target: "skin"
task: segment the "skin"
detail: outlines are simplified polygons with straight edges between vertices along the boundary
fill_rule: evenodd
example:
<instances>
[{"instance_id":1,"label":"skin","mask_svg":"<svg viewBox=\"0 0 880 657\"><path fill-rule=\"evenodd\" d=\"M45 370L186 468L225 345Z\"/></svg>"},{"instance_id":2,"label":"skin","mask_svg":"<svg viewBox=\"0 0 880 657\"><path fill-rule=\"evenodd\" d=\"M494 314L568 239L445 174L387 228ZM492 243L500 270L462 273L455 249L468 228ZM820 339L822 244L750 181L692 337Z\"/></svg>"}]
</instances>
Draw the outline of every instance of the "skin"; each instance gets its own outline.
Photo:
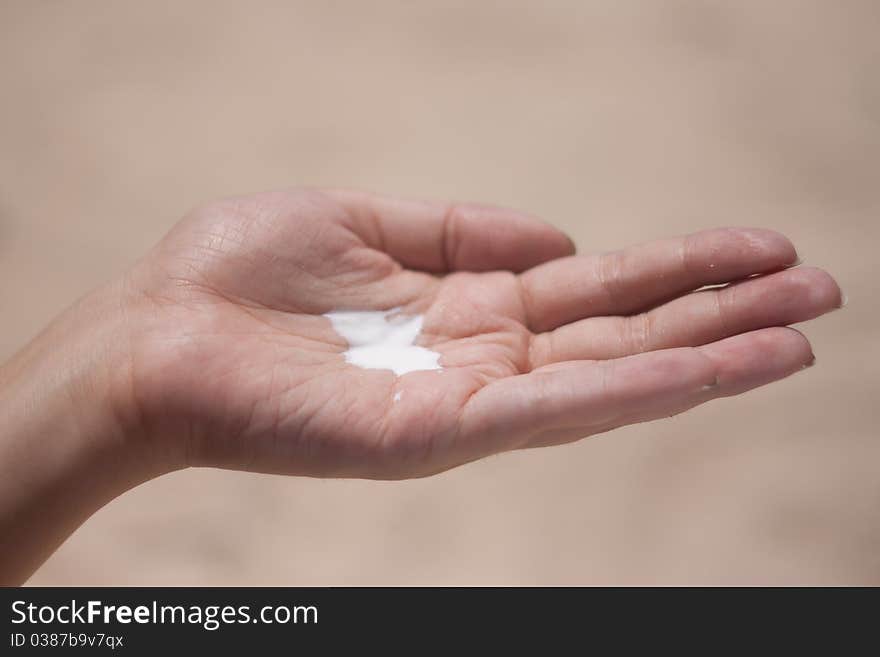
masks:
<instances>
[{"instance_id":1,"label":"skin","mask_svg":"<svg viewBox=\"0 0 880 657\"><path fill-rule=\"evenodd\" d=\"M815 361L808 340L787 325L814 318L841 306L841 291L831 276L821 270L797 266L796 248L781 234L757 228L716 229L600 255L575 255L572 242L552 226L513 211L478 205L416 202L344 190L296 190L218 201L192 212L123 277L78 302L0 370L0 582L21 583L94 511L131 487L169 471L204 466L308 476L392 479L427 476L501 451L565 443L631 423L666 417L715 398L737 394L793 374ZM331 310L397 308L426 316L418 343L440 353L443 369L396 376L388 370L364 370L344 363L345 342L321 315Z\"/></svg>"}]
</instances>

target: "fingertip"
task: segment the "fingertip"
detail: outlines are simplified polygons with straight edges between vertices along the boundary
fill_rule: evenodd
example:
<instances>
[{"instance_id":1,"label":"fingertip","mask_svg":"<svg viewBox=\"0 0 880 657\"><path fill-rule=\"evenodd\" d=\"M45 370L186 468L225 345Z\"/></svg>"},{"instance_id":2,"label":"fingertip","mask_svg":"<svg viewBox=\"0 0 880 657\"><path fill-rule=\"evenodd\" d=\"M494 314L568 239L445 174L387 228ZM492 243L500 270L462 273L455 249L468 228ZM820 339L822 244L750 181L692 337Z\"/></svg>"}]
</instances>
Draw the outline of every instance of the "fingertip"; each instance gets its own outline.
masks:
<instances>
[{"instance_id":1,"label":"fingertip","mask_svg":"<svg viewBox=\"0 0 880 657\"><path fill-rule=\"evenodd\" d=\"M775 230L758 227L744 227L732 229L745 239L747 245L757 254L765 256L780 266L793 266L798 263L799 257L795 246L787 236Z\"/></svg>"},{"instance_id":2,"label":"fingertip","mask_svg":"<svg viewBox=\"0 0 880 657\"><path fill-rule=\"evenodd\" d=\"M796 271L807 289L805 291L814 307L821 309L823 312L842 307L845 302L841 288L833 276L826 271L816 267L801 267Z\"/></svg>"},{"instance_id":3,"label":"fingertip","mask_svg":"<svg viewBox=\"0 0 880 657\"><path fill-rule=\"evenodd\" d=\"M759 346L759 351L764 352L758 355L768 355L773 353L782 354L786 359L796 363L805 363L813 358L811 343L807 337L799 330L788 326L774 327L748 333L743 336L745 343L752 337Z\"/></svg>"},{"instance_id":4,"label":"fingertip","mask_svg":"<svg viewBox=\"0 0 880 657\"><path fill-rule=\"evenodd\" d=\"M529 214L500 207L472 204L458 204L453 211L455 228L454 232L458 235L457 256L454 268L481 271L501 268L513 271L522 271L551 260L571 255L575 252L575 244L570 237L550 224Z\"/></svg>"},{"instance_id":5,"label":"fingertip","mask_svg":"<svg viewBox=\"0 0 880 657\"><path fill-rule=\"evenodd\" d=\"M733 395L786 377L802 369L814 360L812 348L808 339L798 330L788 327L772 327L738 335L698 348L715 362L718 370L719 395Z\"/></svg>"},{"instance_id":6,"label":"fingertip","mask_svg":"<svg viewBox=\"0 0 880 657\"><path fill-rule=\"evenodd\" d=\"M561 246L561 252L559 257L563 257L576 255L577 251L577 246L573 239L566 233L560 229L552 226L551 227L561 238L564 242Z\"/></svg>"}]
</instances>

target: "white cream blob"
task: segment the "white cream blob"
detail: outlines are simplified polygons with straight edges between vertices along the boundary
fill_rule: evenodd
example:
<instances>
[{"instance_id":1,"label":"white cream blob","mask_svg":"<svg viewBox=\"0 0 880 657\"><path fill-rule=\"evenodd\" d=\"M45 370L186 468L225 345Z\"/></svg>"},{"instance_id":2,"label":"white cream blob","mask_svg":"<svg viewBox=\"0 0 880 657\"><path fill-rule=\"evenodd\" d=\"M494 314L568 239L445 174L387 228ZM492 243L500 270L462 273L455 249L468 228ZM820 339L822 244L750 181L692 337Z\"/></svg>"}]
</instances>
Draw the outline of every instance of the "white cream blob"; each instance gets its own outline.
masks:
<instances>
[{"instance_id":1,"label":"white cream blob","mask_svg":"<svg viewBox=\"0 0 880 657\"><path fill-rule=\"evenodd\" d=\"M401 315L396 308L386 311L333 311L325 314L336 332L348 342L349 348L344 354L346 362L365 369L390 369L398 376L415 371L441 369L439 362L440 354L414 344L421 330L423 321L423 315L407 316Z\"/></svg>"}]
</instances>

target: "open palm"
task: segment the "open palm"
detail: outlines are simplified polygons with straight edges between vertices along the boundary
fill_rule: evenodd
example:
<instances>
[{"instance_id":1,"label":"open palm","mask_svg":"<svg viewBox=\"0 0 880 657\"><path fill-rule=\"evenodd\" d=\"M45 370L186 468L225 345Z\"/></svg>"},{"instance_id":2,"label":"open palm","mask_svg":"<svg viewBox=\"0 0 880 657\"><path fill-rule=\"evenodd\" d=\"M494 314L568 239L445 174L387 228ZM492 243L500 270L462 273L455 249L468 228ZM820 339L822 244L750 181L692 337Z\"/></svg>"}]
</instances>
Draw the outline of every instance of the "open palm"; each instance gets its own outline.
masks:
<instances>
[{"instance_id":1,"label":"open palm","mask_svg":"<svg viewBox=\"0 0 880 657\"><path fill-rule=\"evenodd\" d=\"M841 305L840 290L828 273L795 265L796 250L784 236L762 229L717 229L597 256L575 256L569 239L545 223L510 211L480 206L413 202L339 190L272 193L215 203L190 214L132 271L129 280L141 311L131 314L131 393L139 424L148 435L191 464L305 475L392 478L428 475L499 451L566 442L630 423L673 415L709 399L738 393L791 374L813 361L809 343L796 331L780 327L815 317ZM399 377L389 370L362 369L345 362L346 342L322 315L332 310L385 310L425 315L419 343L441 354L441 370L412 372Z\"/></svg>"}]
</instances>

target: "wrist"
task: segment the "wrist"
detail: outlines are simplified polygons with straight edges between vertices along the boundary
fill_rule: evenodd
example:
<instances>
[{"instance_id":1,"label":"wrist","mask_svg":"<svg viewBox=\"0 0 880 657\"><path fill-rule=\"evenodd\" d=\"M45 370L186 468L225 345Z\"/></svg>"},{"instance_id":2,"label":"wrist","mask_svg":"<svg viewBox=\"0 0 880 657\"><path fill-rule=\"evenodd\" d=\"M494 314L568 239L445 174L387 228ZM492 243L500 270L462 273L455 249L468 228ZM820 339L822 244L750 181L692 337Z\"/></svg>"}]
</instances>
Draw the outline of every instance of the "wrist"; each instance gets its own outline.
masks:
<instances>
[{"instance_id":1,"label":"wrist","mask_svg":"<svg viewBox=\"0 0 880 657\"><path fill-rule=\"evenodd\" d=\"M121 493L168 470L142 442L133 438L132 414L125 389L131 371L127 359L125 304L120 282L88 296L53 322L45 331L0 368L0 415L4 419L0 434L0 463L3 469L0 490L0 583L23 581L78 526L95 511Z\"/></svg>"}]
</instances>

